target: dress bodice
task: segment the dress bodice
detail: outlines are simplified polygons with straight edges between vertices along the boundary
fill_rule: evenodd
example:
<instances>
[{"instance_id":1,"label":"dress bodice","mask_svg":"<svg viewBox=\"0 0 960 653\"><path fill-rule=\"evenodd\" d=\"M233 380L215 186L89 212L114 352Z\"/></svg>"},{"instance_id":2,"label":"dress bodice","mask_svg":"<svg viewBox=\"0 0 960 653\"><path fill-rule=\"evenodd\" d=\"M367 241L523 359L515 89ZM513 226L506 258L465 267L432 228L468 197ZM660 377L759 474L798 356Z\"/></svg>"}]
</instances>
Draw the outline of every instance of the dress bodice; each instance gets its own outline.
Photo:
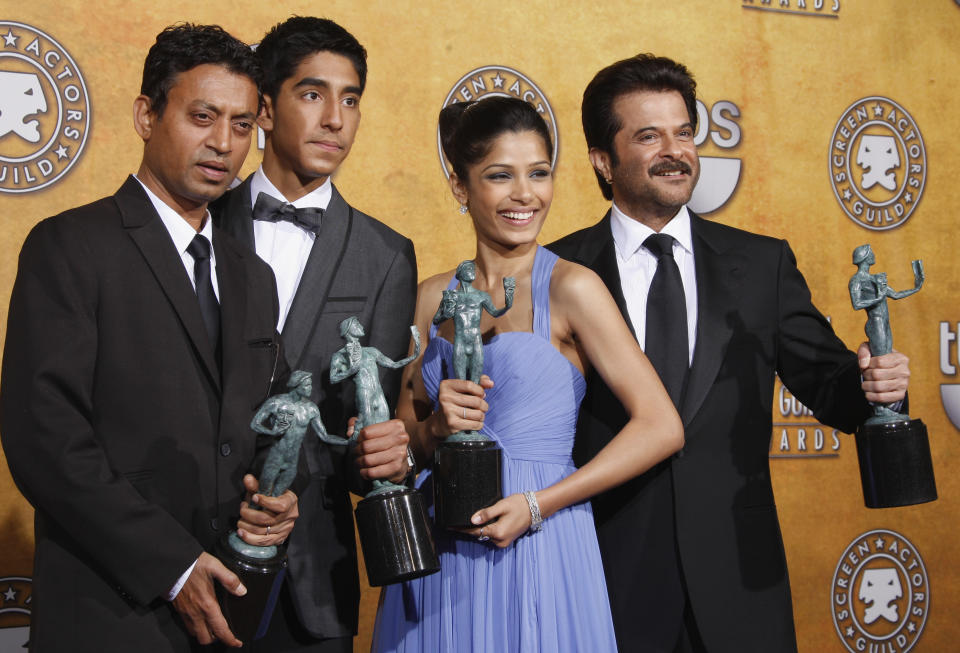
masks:
<instances>
[{"instance_id":1,"label":"dress bodice","mask_svg":"<svg viewBox=\"0 0 960 653\"><path fill-rule=\"evenodd\" d=\"M558 256L538 246L531 276L533 316L533 332L507 332L496 335L484 344L484 371L496 384L485 394L489 407L482 432L498 441L507 456L515 460L531 460L568 464L570 460L577 417L586 384L581 372L551 344L549 292L551 275ZM440 382L453 376L453 348L450 342L438 336L436 326L432 326L422 365L422 375L427 392L435 404ZM447 288L454 289L458 283L454 276Z\"/></svg>"}]
</instances>

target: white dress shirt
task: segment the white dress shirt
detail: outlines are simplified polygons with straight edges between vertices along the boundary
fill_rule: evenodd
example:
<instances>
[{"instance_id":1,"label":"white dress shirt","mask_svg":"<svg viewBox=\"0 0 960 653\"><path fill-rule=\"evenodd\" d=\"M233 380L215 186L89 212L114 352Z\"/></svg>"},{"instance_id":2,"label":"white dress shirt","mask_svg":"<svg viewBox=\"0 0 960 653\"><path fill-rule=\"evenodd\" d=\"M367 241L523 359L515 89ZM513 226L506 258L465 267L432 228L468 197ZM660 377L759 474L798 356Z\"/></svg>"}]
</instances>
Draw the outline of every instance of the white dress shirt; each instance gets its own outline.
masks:
<instances>
[{"instance_id":1,"label":"white dress shirt","mask_svg":"<svg viewBox=\"0 0 960 653\"><path fill-rule=\"evenodd\" d=\"M640 222L629 217L613 203L611 213L611 229L615 245L617 262L624 297L631 322L639 344L645 348L646 307L650 286L657 268L658 260L642 243L655 231ZM660 232L672 236L675 240L673 247L673 254L681 274L686 303L689 363L692 363L695 345L697 321L697 295L690 216L684 205Z\"/></svg>"},{"instance_id":2,"label":"white dress shirt","mask_svg":"<svg viewBox=\"0 0 960 653\"><path fill-rule=\"evenodd\" d=\"M276 278L280 311L277 326L278 332L282 331L316 236L311 232L287 221L270 222L265 220L254 220L253 225L256 252L273 270ZM265 175L261 166L255 171L250 184L251 206L255 205L259 193L263 192L278 200L292 205L296 208L315 208L326 209L332 196L332 185L329 178L317 189L290 203Z\"/></svg>"},{"instance_id":3,"label":"white dress shirt","mask_svg":"<svg viewBox=\"0 0 960 653\"><path fill-rule=\"evenodd\" d=\"M193 256L186 250L198 232L179 214L165 203L138 179L171 237L184 265L191 284L196 292L196 285L194 269L195 261ZM199 233L206 237L211 246L210 251L210 268L211 280L214 292L219 302L219 290L216 272L216 260L213 247L213 240L212 223L208 210L203 220L203 225Z\"/></svg>"}]
</instances>

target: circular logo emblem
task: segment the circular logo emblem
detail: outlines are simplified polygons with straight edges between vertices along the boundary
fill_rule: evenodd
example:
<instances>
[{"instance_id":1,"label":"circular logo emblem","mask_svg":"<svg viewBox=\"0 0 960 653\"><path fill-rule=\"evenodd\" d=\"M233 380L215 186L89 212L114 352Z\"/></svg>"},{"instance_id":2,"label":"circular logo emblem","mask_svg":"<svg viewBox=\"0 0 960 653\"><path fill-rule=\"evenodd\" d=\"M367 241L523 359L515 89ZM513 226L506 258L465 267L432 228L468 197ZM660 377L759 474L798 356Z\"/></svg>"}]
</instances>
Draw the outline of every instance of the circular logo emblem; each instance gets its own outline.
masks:
<instances>
[{"instance_id":1,"label":"circular logo emblem","mask_svg":"<svg viewBox=\"0 0 960 653\"><path fill-rule=\"evenodd\" d=\"M831 606L836 630L846 648L853 653L869 650L882 650L886 653L905 653L913 648L923 631L930 605L930 593L927 572L918 551L904 536L892 531L878 529L859 535L844 551L839 560L832 583Z\"/></svg>"},{"instance_id":2,"label":"circular logo emblem","mask_svg":"<svg viewBox=\"0 0 960 653\"><path fill-rule=\"evenodd\" d=\"M910 114L894 101L884 97L874 96L859 100L846 109L835 127L831 141L829 163L833 191L845 213L856 223L871 230L886 230L900 226L910 217L921 197L926 179L927 163L924 143L919 129Z\"/></svg>"},{"instance_id":3,"label":"circular logo emblem","mask_svg":"<svg viewBox=\"0 0 960 653\"><path fill-rule=\"evenodd\" d=\"M520 98L532 105L546 121L554 146L551 166L555 166L559 151L559 135L553 110L545 95L533 81L521 72L505 66L493 65L478 68L467 73L455 83L444 101L442 108L457 102L478 100L487 96L499 96ZM449 177L450 171L443 152L438 126L437 137L438 152L444 174Z\"/></svg>"},{"instance_id":4,"label":"circular logo emblem","mask_svg":"<svg viewBox=\"0 0 960 653\"><path fill-rule=\"evenodd\" d=\"M0 577L0 651L21 651L27 648L29 640L29 628L31 612L32 590L32 578L12 576L10 577Z\"/></svg>"},{"instance_id":5,"label":"circular logo emblem","mask_svg":"<svg viewBox=\"0 0 960 653\"><path fill-rule=\"evenodd\" d=\"M47 187L61 179L77 161L86 143L90 120L90 105L87 91L81 71L67 51L49 35L26 24L8 21L0 21L0 115L0 192L23 193Z\"/></svg>"}]
</instances>

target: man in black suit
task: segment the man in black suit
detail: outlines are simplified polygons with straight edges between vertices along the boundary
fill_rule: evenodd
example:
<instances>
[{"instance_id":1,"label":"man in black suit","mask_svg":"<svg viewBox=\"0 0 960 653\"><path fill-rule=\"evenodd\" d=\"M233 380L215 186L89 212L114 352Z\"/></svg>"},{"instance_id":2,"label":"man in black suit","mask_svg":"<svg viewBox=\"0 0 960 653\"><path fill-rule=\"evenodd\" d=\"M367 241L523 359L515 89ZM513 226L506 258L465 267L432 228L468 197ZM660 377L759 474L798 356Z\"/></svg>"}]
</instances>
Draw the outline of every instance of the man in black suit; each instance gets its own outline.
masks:
<instances>
[{"instance_id":1,"label":"man in black suit","mask_svg":"<svg viewBox=\"0 0 960 653\"><path fill-rule=\"evenodd\" d=\"M720 651L794 651L796 646L785 556L770 483L769 462L774 374L824 423L850 432L869 415L868 401L902 401L909 373L906 357L898 353L872 358L864 344L857 354L847 350L811 302L810 293L787 243L703 220L685 207L700 173L694 138L697 118L694 80L684 66L665 58L641 55L611 65L597 74L584 93L582 115L589 154L605 198L614 200L611 209L599 223L570 235L549 246L559 255L592 268L603 278L671 394L685 425L685 449L636 480L592 500L620 651ZM579 465L591 458L625 423L625 412L599 377L592 374L581 410L574 455Z\"/></svg>"},{"instance_id":2,"label":"man in black suit","mask_svg":"<svg viewBox=\"0 0 960 653\"><path fill-rule=\"evenodd\" d=\"M214 583L239 596L245 592L238 578L209 553L217 538L234 525L243 495L243 477L254 463L258 443L249 425L256 406L267 396L282 361L275 325L278 312L274 279L268 266L210 223L207 202L221 195L245 159L259 107L259 66L248 47L216 26L179 25L162 31L146 57L141 95L134 102L134 126L145 143L141 167L111 196L43 221L32 230L23 247L11 300L3 361L1 406L3 445L13 477L35 509L36 547L30 640L31 651L189 651L218 639L234 647L240 644L227 627L214 596ZM278 544L289 534L296 505L294 494L260 500L268 512L245 538L256 544Z\"/></svg>"},{"instance_id":3,"label":"man in black suit","mask_svg":"<svg viewBox=\"0 0 960 653\"><path fill-rule=\"evenodd\" d=\"M416 294L416 261L411 241L346 203L330 179L350 151L360 120L360 101L366 81L366 51L350 33L330 20L296 16L273 28L256 48L264 69L264 112L259 121L267 136L262 167L213 207L216 222L270 263L277 277L281 314L279 323L290 368L312 371L323 420L329 432L345 434L348 419L356 414L353 390L346 384L330 385L330 356L342 345L338 324L347 317L356 316L368 334L367 342L395 361L407 353ZM352 637L357 631L359 592L352 510L347 487L360 492L354 461L363 477L401 479L408 473L408 437L401 421L392 420L363 429L355 456L327 446L314 437L304 440L304 454L312 476L298 503L302 516L288 546L289 569L279 609L265 638L255 643L258 651L352 651ZM399 372L382 369L382 383L389 405L394 406L399 386Z\"/></svg>"}]
</instances>

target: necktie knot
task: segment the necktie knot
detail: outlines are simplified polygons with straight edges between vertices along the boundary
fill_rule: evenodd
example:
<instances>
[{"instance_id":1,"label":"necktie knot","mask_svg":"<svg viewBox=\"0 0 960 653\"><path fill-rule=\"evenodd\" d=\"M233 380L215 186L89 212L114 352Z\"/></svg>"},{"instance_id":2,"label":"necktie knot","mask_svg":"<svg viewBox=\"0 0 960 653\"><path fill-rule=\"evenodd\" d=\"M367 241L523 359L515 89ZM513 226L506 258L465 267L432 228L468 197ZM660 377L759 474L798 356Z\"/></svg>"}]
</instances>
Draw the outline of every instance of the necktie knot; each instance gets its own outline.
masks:
<instances>
[{"instance_id":1,"label":"necktie knot","mask_svg":"<svg viewBox=\"0 0 960 653\"><path fill-rule=\"evenodd\" d=\"M192 256L195 261L206 260L210 259L210 244L206 237L198 233L194 237L189 244L187 248L188 253Z\"/></svg>"},{"instance_id":2,"label":"necktie knot","mask_svg":"<svg viewBox=\"0 0 960 653\"><path fill-rule=\"evenodd\" d=\"M316 235L319 233L321 220L324 213L323 209L313 207L297 208L290 204L279 200L262 191L258 196L253 209L253 219L271 222L287 221L299 227Z\"/></svg>"},{"instance_id":3,"label":"necktie knot","mask_svg":"<svg viewBox=\"0 0 960 653\"><path fill-rule=\"evenodd\" d=\"M643 246L654 255L658 259L665 255L673 257L673 245L675 240L671 235L660 233L656 233L651 235L644 241Z\"/></svg>"}]
</instances>

